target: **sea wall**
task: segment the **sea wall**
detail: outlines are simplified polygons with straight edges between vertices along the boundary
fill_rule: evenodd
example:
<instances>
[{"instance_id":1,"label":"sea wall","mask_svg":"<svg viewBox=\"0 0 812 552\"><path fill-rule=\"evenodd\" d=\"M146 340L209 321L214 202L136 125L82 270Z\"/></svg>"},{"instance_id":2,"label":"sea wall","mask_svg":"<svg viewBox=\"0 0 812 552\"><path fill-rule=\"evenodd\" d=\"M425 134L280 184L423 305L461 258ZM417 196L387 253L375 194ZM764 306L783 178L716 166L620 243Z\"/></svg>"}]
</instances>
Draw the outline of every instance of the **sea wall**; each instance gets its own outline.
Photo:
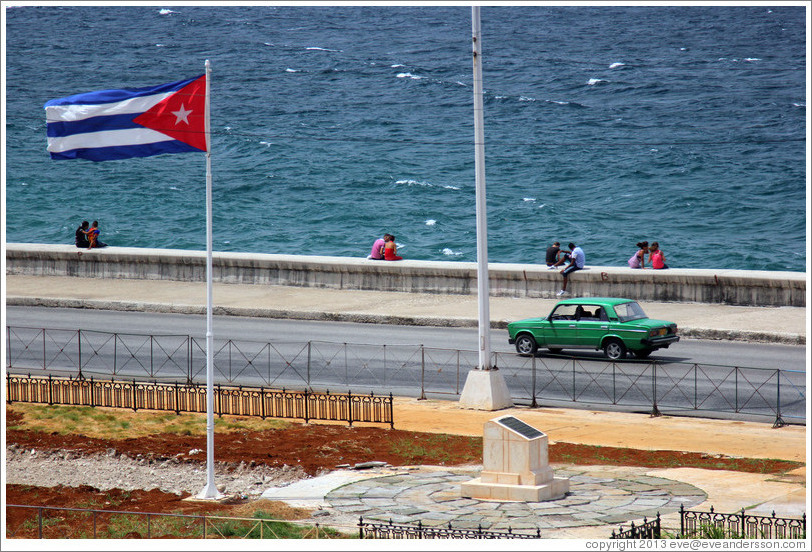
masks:
<instances>
[{"instance_id":1,"label":"sea wall","mask_svg":"<svg viewBox=\"0 0 812 552\"><path fill-rule=\"evenodd\" d=\"M214 282L265 285L277 285L421 293L476 294L476 263L408 260L392 262L355 258L215 252L212 256ZM787 306L806 307L806 274L797 272L754 271L699 269L636 270L625 267L588 266L570 276L568 290L577 296L612 296L651 301L712 303L751 306ZM111 247L93 250L78 249L69 245L11 243L6 245L6 273L10 275L67 276L82 278L119 278L157 280L206 281L206 251ZM562 278L558 270L549 270L543 265L490 263L489 268L491 296L552 297L560 288Z\"/></svg>"}]
</instances>

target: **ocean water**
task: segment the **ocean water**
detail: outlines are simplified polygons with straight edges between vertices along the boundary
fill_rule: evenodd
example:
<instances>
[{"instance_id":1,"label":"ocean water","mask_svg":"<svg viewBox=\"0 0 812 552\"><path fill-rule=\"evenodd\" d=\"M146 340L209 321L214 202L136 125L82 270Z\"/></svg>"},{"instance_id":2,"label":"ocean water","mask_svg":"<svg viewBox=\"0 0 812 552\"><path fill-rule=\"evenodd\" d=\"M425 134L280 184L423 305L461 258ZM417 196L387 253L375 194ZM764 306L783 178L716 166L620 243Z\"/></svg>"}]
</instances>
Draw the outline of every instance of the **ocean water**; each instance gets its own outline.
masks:
<instances>
[{"instance_id":1,"label":"ocean water","mask_svg":"<svg viewBox=\"0 0 812 552\"><path fill-rule=\"evenodd\" d=\"M5 221L7 242L70 243L80 220L100 220L101 240L119 246L205 250L205 154L186 154L107 162L51 161L47 153L43 104L49 99L105 88L150 86L203 74L206 58L212 65L211 92L214 250L361 257L384 231L396 235L400 254L407 259L476 261L475 177L470 8L454 6L166 6L6 7L6 77ZM639 240L658 241L673 267L804 271L806 267L807 10L802 6L606 6L483 6L482 31L489 262L544 263L544 249L554 240L582 245L589 264L624 266Z\"/></svg>"}]
</instances>

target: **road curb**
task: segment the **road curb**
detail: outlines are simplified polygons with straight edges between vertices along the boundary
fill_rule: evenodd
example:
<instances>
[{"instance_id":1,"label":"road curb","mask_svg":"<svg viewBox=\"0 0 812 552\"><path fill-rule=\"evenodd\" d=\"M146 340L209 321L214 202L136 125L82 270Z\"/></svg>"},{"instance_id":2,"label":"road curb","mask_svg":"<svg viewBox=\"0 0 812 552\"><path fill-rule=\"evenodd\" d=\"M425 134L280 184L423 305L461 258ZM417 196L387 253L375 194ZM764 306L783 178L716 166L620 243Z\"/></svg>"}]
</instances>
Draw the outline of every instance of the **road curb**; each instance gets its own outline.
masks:
<instances>
[{"instance_id":1,"label":"road curb","mask_svg":"<svg viewBox=\"0 0 812 552\"><path fill-rule=\"evenodd\" d=\"M321 311L300 311L283 309L213 306L213 315L237 316L263 318L351 322L362 323L447 327L476 327L478 323L476 319L457 317L430 317L383 315L366 313L345 313ZM12 306L35 306L55 308L68 308L206 315L206 306L199 305L82 299L48 298L8 296L5 304ZM805 345L805 335L791 333L717 329L694 327L679 327L680 336L693 339L734 341L800 345ZM505 329L508 321L496 320L491 322L491 329Z\"/></svg>"}]
</instances>

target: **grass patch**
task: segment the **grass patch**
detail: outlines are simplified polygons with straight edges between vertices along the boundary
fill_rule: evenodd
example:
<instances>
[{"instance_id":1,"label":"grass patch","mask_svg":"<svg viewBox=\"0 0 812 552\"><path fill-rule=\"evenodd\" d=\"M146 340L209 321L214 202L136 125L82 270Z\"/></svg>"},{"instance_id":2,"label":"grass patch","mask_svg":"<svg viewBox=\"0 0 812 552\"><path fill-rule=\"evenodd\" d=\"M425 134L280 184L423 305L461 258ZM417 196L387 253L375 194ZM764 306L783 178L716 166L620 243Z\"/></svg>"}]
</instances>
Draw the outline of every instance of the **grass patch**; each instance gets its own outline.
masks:
<instances>
[{"instance_id":1,"label":"grass patch","mask_svg":"<svg viewBox=\"0 0 812 552\"><path fill-rule=\"evenodd\" d=\"M87 407L15 403L7 406L9 424L7 430L25 430L63 435L77 434L89 437L114 440L166 433L182 435L206 435L206 413L194 414L186 413L180 414L150 411L136 411L98 407ZM215 429L219 432L246 431L288 428L290 422L282 420L229 416L215 418Z\"/></svg>"}]
</instances>

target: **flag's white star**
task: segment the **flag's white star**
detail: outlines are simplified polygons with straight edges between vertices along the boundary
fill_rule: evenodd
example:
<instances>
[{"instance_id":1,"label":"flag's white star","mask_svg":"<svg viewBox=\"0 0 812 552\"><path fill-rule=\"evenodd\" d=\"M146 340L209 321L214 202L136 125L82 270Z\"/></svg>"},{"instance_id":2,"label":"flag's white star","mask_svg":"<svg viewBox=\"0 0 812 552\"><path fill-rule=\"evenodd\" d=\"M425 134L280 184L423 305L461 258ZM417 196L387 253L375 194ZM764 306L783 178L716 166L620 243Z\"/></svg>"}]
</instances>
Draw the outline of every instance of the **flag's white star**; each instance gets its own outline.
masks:
<instances>
[{"instance_id":1,"label":"flag's white star","mask_svg":"<svg viewBox=\"0 0 812 552\"><path fill-rule=\"evenodd\" d=\"M186 110L183 104L181 104L180 110L171 112L171 113L177 117L176 121L176 125L182 121L188 125L189 124L188 117L192 112L192 110Z\"/></svg>"}]
</instances>

